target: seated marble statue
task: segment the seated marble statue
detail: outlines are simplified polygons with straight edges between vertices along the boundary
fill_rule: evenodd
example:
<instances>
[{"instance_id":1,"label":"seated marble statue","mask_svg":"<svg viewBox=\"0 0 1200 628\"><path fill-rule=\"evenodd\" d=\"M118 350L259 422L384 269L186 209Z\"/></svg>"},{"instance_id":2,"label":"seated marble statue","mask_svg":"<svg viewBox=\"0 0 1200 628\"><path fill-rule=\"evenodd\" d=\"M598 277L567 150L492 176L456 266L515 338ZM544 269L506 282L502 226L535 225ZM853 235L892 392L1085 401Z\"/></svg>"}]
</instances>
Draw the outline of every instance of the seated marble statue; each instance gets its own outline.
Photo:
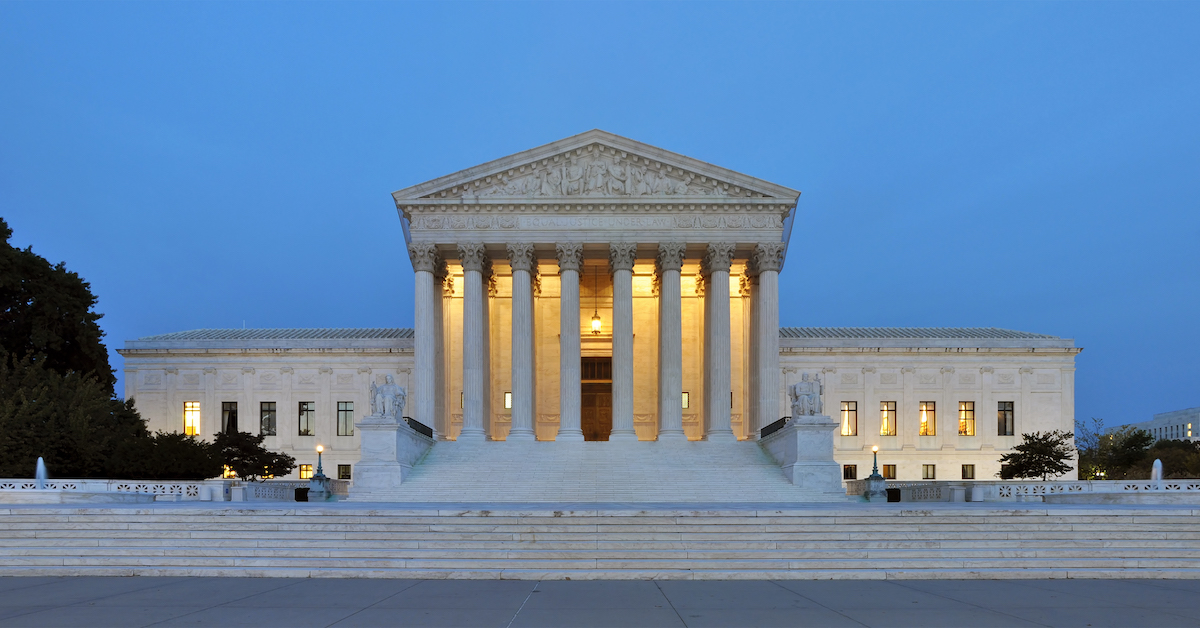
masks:
<instances>
[{"instance_id":1,"label":"seated marble statue","mask_svg":"<svg viewBox=\"0 0 1200 628\"><path fill-rule=\"evenodd\" d=\"M372 402L372 414L390 418L402 416L406 400L406 390L395 383L393 375L388 374L386 378L386 383L378 386L372 381L370 389L370 395Z\"/></svg>"},{"instance_id":2,"label":"seated marble statue","mask_svg":"<svg viewBox=\"0 0 1200 628\"><path fill-rule=\"evenodd\" d=\"M823 413L823 404L822 400L823 388L819 375L813 374L810 381L810 373L804 372L801 381L791 386L789 390L793 417L819 415Z\"/></svg>"}]
</instances>

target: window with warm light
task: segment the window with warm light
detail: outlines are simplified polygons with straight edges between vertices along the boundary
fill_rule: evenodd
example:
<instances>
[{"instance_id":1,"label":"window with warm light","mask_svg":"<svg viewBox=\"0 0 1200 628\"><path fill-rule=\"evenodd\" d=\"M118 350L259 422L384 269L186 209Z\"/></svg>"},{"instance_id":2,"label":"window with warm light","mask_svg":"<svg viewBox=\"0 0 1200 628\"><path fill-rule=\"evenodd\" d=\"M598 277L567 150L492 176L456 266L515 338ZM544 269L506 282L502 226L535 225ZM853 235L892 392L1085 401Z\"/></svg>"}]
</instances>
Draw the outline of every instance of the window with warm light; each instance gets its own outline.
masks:
<instances>
[{"instance_id":1,"label":"window with warm light","mask_svg":"<svg viewBox=\"0 0 1200 628\"><path fill-rule=\"evenodd\" d=\"M843 401L841 404L842 423L841 428L841 435L846 436L857 436L857 401Z\"/></svg>"},{"instance_id":2,"label":"window with warm light","mask_svg":"<svg viewBox=\"0 0 1200 628\"><path fill-rule=\"evenodd\" d=\"M936 403L932 401L922 401L919 405L919 435L924 436L932 436L936 435Z\"/></svg>"},{"instance_id":3,"label":"window with warm light","mask_svg":"<svg viewBox=\"0 0 1200 628\"><path fill-rule=\"evenodd\" d=\"M315 417L316 403L303 401L299 402L298 411L299 418L298 435L303 436L315 436Z\"/></svg>"},{"instance_id":4,"label":"window with warm light","mask_svg":"<svg viewBox=\"0 0 1200 628\"><path fill-rule=\"evenodd\" d=\"M968 436L975 436L974 401L960 401L959 406L959 435Z\"/></svg>"},{"instance_id":5,"label":"window with warm light","mask_svg":"<svg viewBox=\"0 0 1200 628\"><path fill-rule=\"evenodd\" d=\"M690 409L690 392L684 391L682 394L682 409Z\"/></svg>"},{"instance_id":6,"label":"window with warm light","mask_svg":"<svg viewBox=\"0 0 1200 628\"><path fill-rule=\"evenodd\" d=\"M353 402L337 402L337 436L353 436L354 432L354 406Z\"/></svg>"},{"instance_id":7,"label":"window with warm light","mask_svg":"<svg viewBox=\"0 0 1200 628\"><path fill-rule=\"evenodd\" d=\"M229 465L223 465L222 479L236 479L236 474L233 470Z\"/></svg>"},{"instance_id":8,"label":"window with warm light","mask_svg":"<svg viewBox=\"0 0 1200 628\"><path fill-rule=\"evenodd\" d=\"M936 465L932 464L923 464L922 467L922 479L928 480L932 480L936 479Z\"/></svg>"},{"instance_id":9,"label":"window with warm light","mask_svg":"<svg viewBox=\"0 0 1200 628\"><path fill-rule=\"evenodd\" d=\"M880 408L881 415L880 436L892 436L896 435L896 402L892 401L880 401Z\"/></svg>"},{"instance_id":10,"label":"window with warm light","mask_svg":"<svg viewBox=\"0 0 1200 628\"><path fill-rule=\"evenodd\" d=\"M239 431L238 424L238 411L236 402L222 402L222 414L221 433L236 433Z\"/></svg>"},{"instance_id":11,"label":"window with warm light","mask_svg":"<svg viewBox=\"0 0 1200 628\"><path fill-rule=\"evenodd\" d=\"M200 418L200 403L197 401L186 401L184 404L183 418L185 435L195 436L199 434Z\"/></svg>"},{"instance_id":12,"label":"window with warm light","mask_svg":"<svg viewBox=\"0 0 1200 628\"><path fill-rule=\"evenodd\" d=\"M882 478L890 480L896 480L896 465L892 464L886 464L882 466Z\"/></svg>"},{"instance_id":13,"label":"window with warm light","mask_svg":"<svg viewBox=\"0 0 1200 628\"><path fill-rule=\"evenodd\" d=\"M961 471L962 475L962 479L975 479L975 464L963 464Z\"/></svg>"},{"instance_id":14,"label":"window with warm light","mask_svg":"<svg viewBox=\"0 0 1200 628\"><path fill-rule=\"evenodd\" d=\"M503 407L506 409L512 409L512 392L505 391L504 396Z\"/></svg>"},{"instance_id":15,"label":"window with warm light","mask_svg":"<svg viewBox=\"0 0 1200 628\"><path fill-rule=\"evenodd\" d=\"M857 469L856 465L843 465L843 480L857 480Z\"/></svg>"},{"instance_id":16,"label":"window with warm light","mask_svg":"<svg viewBox=\"0 0 1200 628\"><path fill-rule=\"evenodd\" d=\"M1015 434L1014 425L1014 402L1010 401L1000 401L998 404L998 435L1003 436L1011 436Z\"/></svg>"},{"instance_id":17,"label":"window with warm light","mask_svg":"<svg viewBox=\"0 0 1200 628\"><path fill-rule=\"evenodd\" d=\"M313 465L309 464L300 464L299 467L299 475L300 479L311 479L313 476Z\"/></svg>"},{"instance_id":18,"label":"window with warm light","mask_svg":"<svg viewBox=\"0 0 1200 628\"><path fill-rule=\"evenodd\" d=\"M276 435L276 402L260 402L260 433L263 435L268 435L272 436Z\"/></svg>"}]
</instances>

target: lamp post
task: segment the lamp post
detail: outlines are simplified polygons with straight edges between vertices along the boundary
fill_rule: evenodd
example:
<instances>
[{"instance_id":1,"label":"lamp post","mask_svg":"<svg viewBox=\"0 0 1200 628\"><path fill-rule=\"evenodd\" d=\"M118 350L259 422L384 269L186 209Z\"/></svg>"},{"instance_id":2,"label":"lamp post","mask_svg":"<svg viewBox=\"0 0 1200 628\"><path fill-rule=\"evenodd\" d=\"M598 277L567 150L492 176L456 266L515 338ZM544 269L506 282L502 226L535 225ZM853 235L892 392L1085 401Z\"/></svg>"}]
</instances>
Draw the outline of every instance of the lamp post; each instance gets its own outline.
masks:
<instances>
[{"instance_id":1,"label":"lamp post","mask_svg":"<svg viewBox=\"0 0 1200 628\"><path fill-rule=\"evenodd\" d=\"M309 501L328 501L331 497L330 484L329 480L323 473L322 459L323 445L318 445L316 449L318 454L318 464L315 474L310 478L309 489Z\"/></svg>"},{"instance_id":2,"label":"lamp post","mask_svg":"<svg viewBox=\"0 0 1200 628\"><path fill-rule=\"evenodd\" d=\"M866 480L866 490L864 494L867 501L878 500L886 502L887 497L886 486L886 479L879 475L877 454L878 450L878 446L872 446L873 458L873 468L872 473Z\"/></svg>"}]
</instances>

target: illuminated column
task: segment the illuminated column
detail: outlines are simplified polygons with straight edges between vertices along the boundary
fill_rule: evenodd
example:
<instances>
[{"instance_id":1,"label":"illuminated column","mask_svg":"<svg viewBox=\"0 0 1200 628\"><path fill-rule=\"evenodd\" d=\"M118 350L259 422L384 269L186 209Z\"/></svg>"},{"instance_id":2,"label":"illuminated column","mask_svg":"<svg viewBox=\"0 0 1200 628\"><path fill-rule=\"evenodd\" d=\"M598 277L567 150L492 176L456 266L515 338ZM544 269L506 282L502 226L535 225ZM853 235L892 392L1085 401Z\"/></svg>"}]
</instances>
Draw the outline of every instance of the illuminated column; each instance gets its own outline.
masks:
<instances>
[{"instance_id":1,"label":"illuminated column","mask_svg":"<svg viewBox=\"0 0 1200 628\"><path fill-rule=\"evenodd\" d=\"M485 400L486 388L484 379L486 375L485 330L485 290L483 274L487 254L484 245L476 243L458 245L458 250L464 271L463 326L463 425L458 441L486 441L484 428Z\"/></svg>"},{"instance_id":2,"label":"illuminated column","mask_svg":"<svg viewBox=\"0 0 1200 628\"><path fill-rule=\"evenodd\" d=\"M734 248L732 243L714 243L709 245L707 253L702 263L701 271L707 282L705 293L706 311L706 362L704 366L708 383L705 389L706 440L732 441L736 439L732 431L730 414L731 398L730 298L729 275Z\"/></svg>"},{"instance_id":3,"label":"illuminated column","mask_svg":"<svg viewBox=\"0 0 1200 628\"><path fill-rule=\"evenodd\" d=\"M436 283L435 272L439 269L440 258L435 244L409 244L409 255L415 272L414 317L414 341L415 367L413 388L415 420L431 428L436 425L437 346L438 333L436 329L441 321L437 319L436 301L440 301L441 292Z\"/></svg>"},{"instance_id":4,"label":"illuminated column","mask_svg":"<svg viewBox=\"0 0 1200 628\"><path fill-rule=\"evenodd\" d=\"M780 242L757 244L752 255L752 265L757 273L752 309L755 351L754 355L755 363L752 393L755 397L756 415L751 426L755 432L779 419L782 415L779 405L781 387L779 357L779 277L786 246Z\"/></svg>"},{"instance_id":5,"label":"illuminated column","mask_svg":"<svg viewBox=\"0 0 1200 628\"><path fill-rule=\"evenodd\" d=\"M445 402L447 395L445 355L445 310L444 303L448 270L445 260L441 259L434 273L434 287L433 294L434 298L435 346L436 350L435 365L435 386L434 409L435 423L429 426L434 430L434 439L439 440L445 440L449 427L446 420L446 413Z\"/></svg>"},{"instance_id":6,"label":"illuminated column","mask_svg":"<svg viewBox=\"0 0 1200 628\"><path fill-rule=\"evenodd\" d=\"M685 252L685 245L681 243L661 243L659 247L656 263L659 279L659 399L658 407L659 421L658 439L663 440L686 440L682 424L682 331L681 286L680 273Z\"/></svg>"},{"instance_id":7,"label":"illuminated column","mask_svg":"<svg viewBox=\"0 0 1200 628\"><path fill-rule=\"evenodd\" d=\"M610 244L610 266L613 282L612 391L612 429L609 440L637 440L633 419L633 328L632 271L636 258L637 245L632 243Z\"/></svg>"},{"instance_id":8,"label":"illuminated column","mask_svg":"<svg viewBox=\"0 0 1200 628\"><path fill-rule=\"evenodd\" d=\"M533 244L507 244L507 253L512 271L512 332L511 367L512 386L511 429L506 439L516 441L532 441L536 439L533 427L534 403L533 326L533 309L532 276L536 269L536 258Z\"/></svg>"},{"instance_id":9,"label":"illuminated column","mask_svg":"<svg viewBox=\"0 0 1200 628\"><path fill-rule=\"evenodd\" d=\"M582 245L578 243L556 244L556 253L560 271L560 425L556 439L562 441L584 441L581 429L581 350L580 327L580 272L583 259Z\"/></svg>"},{"instance_id":10,"label":"illuminated column","mask_svg":"<svg viewBox=\"0 0 1200 628\"><path fill-rule=\"evenodd\" d=\"M765 424L759 422L761 410L758 393L759 363L758 356L759 348L758 329L759 291L757 271L752 260L745 265L740 284L740 293L743 298L743 318L745 327L748 331L744 345L743 364L746 372L743 386L746 404L743 426L746 439L757 440L759 436L758 430Z\"/></svg>"}]
</instances>

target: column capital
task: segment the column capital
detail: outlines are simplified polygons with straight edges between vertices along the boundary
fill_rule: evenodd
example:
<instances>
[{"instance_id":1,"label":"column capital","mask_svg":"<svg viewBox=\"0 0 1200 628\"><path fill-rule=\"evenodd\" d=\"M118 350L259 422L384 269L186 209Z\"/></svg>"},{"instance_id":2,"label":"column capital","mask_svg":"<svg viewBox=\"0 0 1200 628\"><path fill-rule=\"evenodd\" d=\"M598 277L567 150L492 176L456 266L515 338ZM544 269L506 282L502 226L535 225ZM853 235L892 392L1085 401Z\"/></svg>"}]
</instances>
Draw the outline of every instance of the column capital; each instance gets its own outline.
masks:
<instances>
[{"instance_id":1,"label":"column capital","mask_svg":"<svg viewBox=\"0 0 1200 628\"><path fill-rule=\"evenodd\" d=\"M701 264L701 275L707 276L714 272L729 272L732 262L735 246L733 243L710 243Z\"/></svg>"},{"instance_id":2,"label":"column capital","mask_svg":"<svg viewBox=\"0 0 1200 628\"><path fill-rule=\"evenodd\" d=\"M436 272L441 259L436 245L429 243L411 243L408 246L409 255L415 272Z\"/></svg>"},{"instance_id":3,"label":"column capital","mask_svg":"<svg viewBox=\"0 0 1200 628\"><path fill-rule=\"evenodd\" d=\"M668 242L659 244L656 260L656 268L659 273L668 270L681 270L683 261L685 257L686 244L677 242Z\"/></svg>"},{"instance_id":4,"label":"column capital","mask_svg":"<svg viewBox=\"0 0 1200 628\"><path fill-rule=\"evenodd\" d=\"M490 266L490 259L488 258L485 246L481 243L463 243L457 245L459 256L464 270L471 270L483 272L486 266Z\"/></svg>"},{"instance_id":5,"label":"column capital","mask_svg":"<svg viewBox=\"0 0 1200 628\"><path fill-rule=\"evenodd\" d=\"M771 271L778 272L782 269L786 247L782 242L758 243L752 252L750 265L754 268L754 274Z\"/></svg>"},{"instance_id":6,"label":"column capital","mask_svg":"<svg viewBox=\"0 0 1200 628\"><path fill-rule=\"evenodd\" d=\"M610 272L614 272L618 270L632 270L637 258L637 243L612 243L610 246Z\"/></svg>"},{"instance_id":7,"label":"column capital","mask_svg":"<svg viewBox=\"0 0 1200 628\"><path fill-rule=\"evenodd\" d=\"M580 271L583 263L583 247L581 243L561 243L556 245L556 255L560 270L561 271L571 270Z\"/></svg>"},{"instance_id":8,"label":"column capital","mask_svg":"<svg viewBox=\"0 0 1200 628\"><path fill-rule=\"evenodd\" d=\"M508 260L513 271L522 270L530 272L536 272L537 259L533 244L527 243L518 243L506 245Z\"/></svg>"}]
</instances>

